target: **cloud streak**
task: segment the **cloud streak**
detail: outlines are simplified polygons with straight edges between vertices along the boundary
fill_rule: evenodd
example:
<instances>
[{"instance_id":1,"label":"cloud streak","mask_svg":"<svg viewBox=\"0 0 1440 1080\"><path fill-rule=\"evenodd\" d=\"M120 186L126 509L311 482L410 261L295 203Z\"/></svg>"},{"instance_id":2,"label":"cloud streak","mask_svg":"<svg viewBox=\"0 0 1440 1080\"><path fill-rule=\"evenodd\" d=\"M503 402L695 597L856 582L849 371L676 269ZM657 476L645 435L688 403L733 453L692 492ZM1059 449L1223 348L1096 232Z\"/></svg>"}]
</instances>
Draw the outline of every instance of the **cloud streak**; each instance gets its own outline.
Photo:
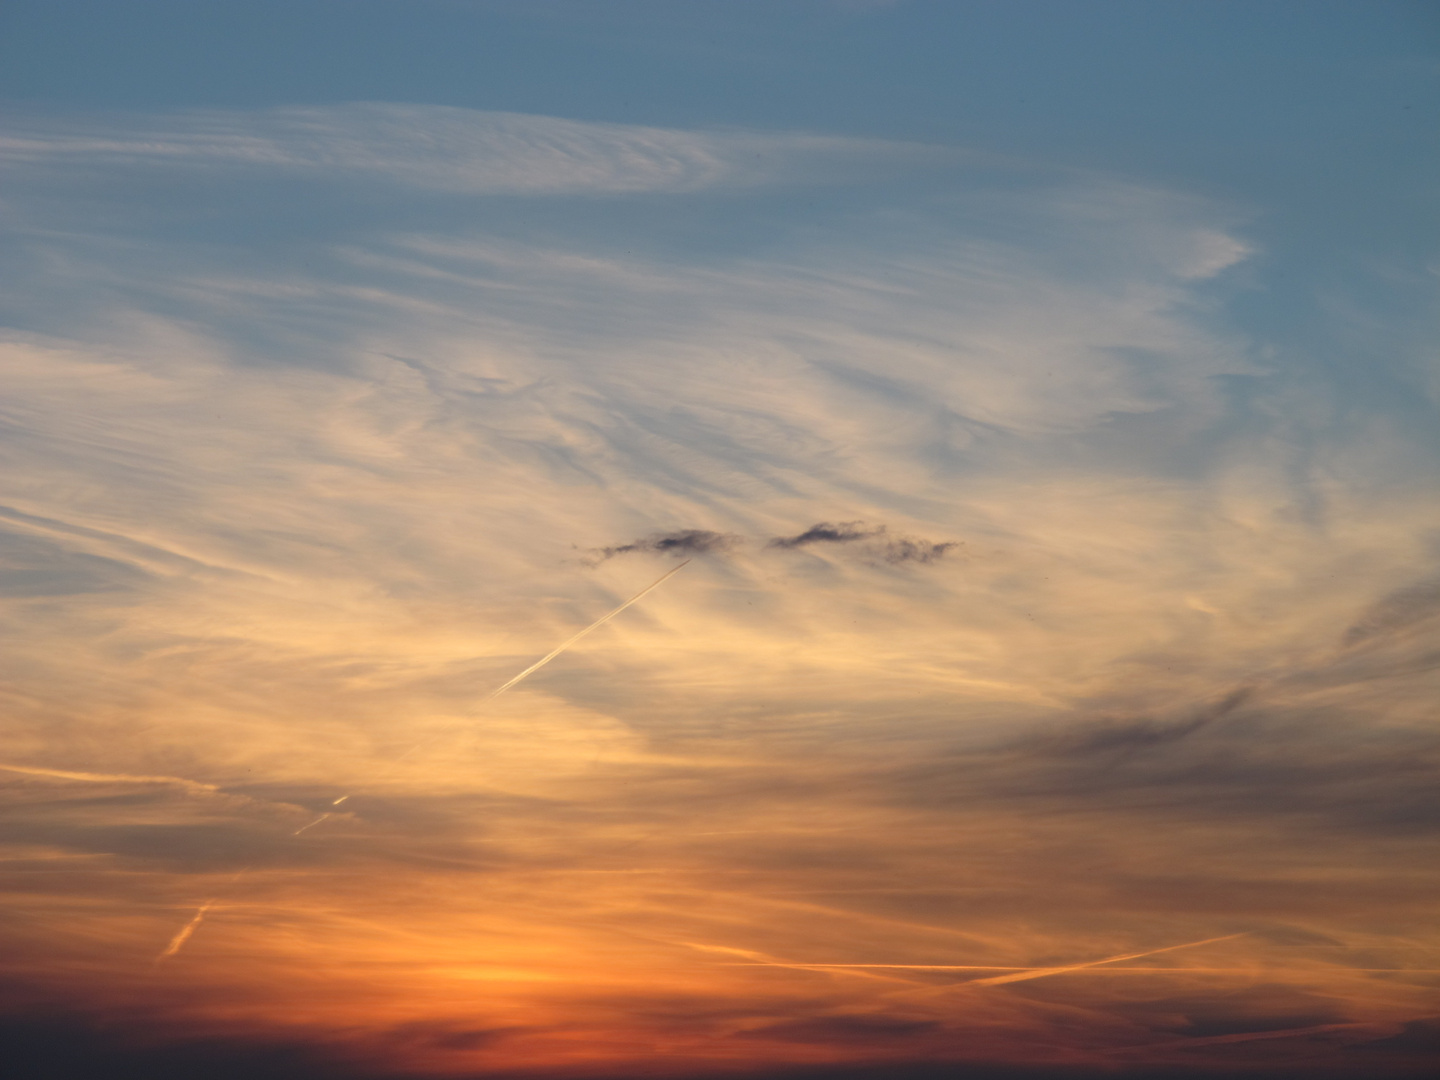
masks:
<instances>
[{"instance_id":1,"label":"cloud streak","mask_svg":"<svg viewBox=\"0 0 1440 1080\"><path fill-rule=\"evenodd\" d=\"M995 986L1081 971L1117 962L1162 954L1181 949L1187 949L1243 937L1243 934L1231 934L1143 952L1123 954L1094 961L1048 968L1041 968L978 979L966 984L977 986Z\"/></svg>"},{"instance_id":2,"label":"cloud streak","mask_svg":"<svg viewBox=\"0 0 1440 1080\"><path fill-rule=\"evenodd\" d=\"M194 793L215 793L221 790L218 786L177 777L119 774L64 770L0 763L0 770L19 774L92 783L116 784L169 785L177 786Z\"/></svg>"},{"instance_id":3,"label":"cloud streak","mask_svg":"<svg viewBox=\"0 0 1440 1080\"><path fill-rule=\"evenodd\" d=\"M1341 393L1329 367L1285 361L1238 329L1228 307L1250 244L1231 209L1179 192L1068 170L982 168L963 155L815 144L800 136L667 131L400 106L15 123L7 200L20 216L0 254L16 316L0 344L6 395L0 432L0 647L4 949L16 994L155 1041L306 1045L400 1075L707 1076L730 1070L964 1068L1269 1068L1269 1038L1200 1042L1292 1026L1284 1053L1315 1076L1374 1060L1408 1066L1404 1026L1434 1015L1435 780L1433 602L1440 503L1415 477L1430 445ZM206 962L145 966L202 926ZM206 923L195 899L244 894L232 918ZM1213 957L1148 951L1164 942L1213 942ZM565 675L508 692L566 650ZM638 594L633 571L648 558L666 573Z\"/></svg>"},{"instance_id":4,"label":"cloud streak","mask_svg":"<svg viewBox=\"0 0 1440 1080\"><path fill-rule=\"evenodd\" d=\"M199 906L191 919L174 935L161 952L157 955L155 960L157 964L176 955L199 927L206 914L213 906L215 902L212 898Z\"/></svg>"},{"instance_id":5,"label":"cloud streak","mask_svg":"<svg viewBox=\"0 0 1440 1080\"><path fill-rule=\"evenodd\" d=\"M496 698L556 658L587 635L605 624L654 590L690 563L688 558L636 594L567 639L550 652L499 686L488 696L487 700Z\"/></svg>"},{"instance_id":6,"label":"cloud streak","mask_svg":"<svg viewBox=\"0 0 1440 1080\"><path fill-rule=\"evenodd\" d=\"M471 195L610 195L689 192L819 179L837 165L863 169L883 161L940 162L954 155L923 146L826 136L690 132L634 125L575 122L558 118L430 105L365 102L331 106L287 106L259 112L192 110L156 120L145 115L113 116L95 127L78 120L17 125L0 137L0 159L13 169L113 169L211 174L242 170L318 179L367 178L426 190Z\"/></svg>"}]
</instances>

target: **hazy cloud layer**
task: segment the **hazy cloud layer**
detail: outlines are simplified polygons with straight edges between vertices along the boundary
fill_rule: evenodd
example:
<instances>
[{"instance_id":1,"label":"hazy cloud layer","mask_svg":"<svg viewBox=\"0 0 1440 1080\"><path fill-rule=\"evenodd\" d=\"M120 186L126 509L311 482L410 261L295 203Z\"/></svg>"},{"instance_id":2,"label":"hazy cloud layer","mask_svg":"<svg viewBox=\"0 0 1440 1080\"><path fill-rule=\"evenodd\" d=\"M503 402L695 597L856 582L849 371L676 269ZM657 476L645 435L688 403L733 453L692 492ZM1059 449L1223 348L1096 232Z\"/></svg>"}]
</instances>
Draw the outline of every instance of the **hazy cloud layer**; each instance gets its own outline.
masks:
<instances>
[{"instance_id":1,"label":"hazy cloud layer","mask_svg":"<svg viewBox=\"0 0 1440 1080\"><path fill-rule=\"evenodd\" d=\"M805 185L809 139L659 131L395 106L129 119L102 139L98 125L29 123L4 144L12 158L0 442L0 667L8 719L0 747L8 998L145 1038L137 1058L171 1068L159 1047L268 1046L295 1070L358 1061L382 1075L552 1076L897 1075L962 1064L1033 1076L1199 1070L1398 1076L1421 1069L1437 1003L1434 625L1440 516L1429 443L1353 401L1326 368L1282 368L1226 319L1250 244L1227 207L1110 178L1029 171L1021 181L950 156L857 151L801 201L749 174L739 147L769 146L765 176ZM502 696L495 689L656 579L660 566L702 557ZM355 193L355 173L381 177L394 191ZM134 170L166 176L163 199ZM156 959L202 913L181 949Z\"/></svg>"}]
</instances>

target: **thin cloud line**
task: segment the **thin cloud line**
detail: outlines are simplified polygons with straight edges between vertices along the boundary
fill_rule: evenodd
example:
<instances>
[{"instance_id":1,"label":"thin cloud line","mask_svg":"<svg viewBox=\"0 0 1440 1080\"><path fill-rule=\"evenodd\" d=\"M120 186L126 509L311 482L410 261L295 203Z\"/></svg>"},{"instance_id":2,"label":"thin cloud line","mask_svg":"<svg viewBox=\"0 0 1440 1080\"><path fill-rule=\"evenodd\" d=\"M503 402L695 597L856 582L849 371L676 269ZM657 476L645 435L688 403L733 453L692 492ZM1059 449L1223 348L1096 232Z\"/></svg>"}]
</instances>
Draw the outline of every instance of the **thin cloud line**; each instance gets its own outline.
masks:
<instances>
[{"instance_id":1,"label":"thin cloud line","mask_svg":"<svg viewBox=\"0 0 1440 1080\"><path fill-rule=\"evenodd\" d=\"M693 560L686 559L645 588L569 638L549 653L517 674L486 696L482 701L488 703L556 658L587 635L612 619L637 602L677 573ZM326 811L291 834L298 836L333 816L333 811ZM414 744L395 758L391 765L399 762L432 740L426 739ZM349 793L332 802L332 806L338 806L351 797Z\"/></svg>"},{"instance_id":2,"label":"thin cloud line","mask_svg":"<svg viewBox=\"0 0 1440 1080\"><path fill-rule=\"evenodd\" d=\"M684 568L692 560L686 559L645 588L569 638L556 648L494 690L483 700L489 702L554 659L587 635L623 612ZM156 959L156 963L176 954L194 932L216 899L211 899L202 904L193 917L175 936ZM333 810L328 810L294 832L291 836L298 836L333 816ZM397 757L396 763L430 740L422 740ZM338 807L350 798L352 794L348 793L332 802L331 807ZM81 777L92 778L92 774L75 774Z\"/></svg>"},{"instance_id":3,"label":"thin cloud line","mask_svg":"<svg viewBox=\"0 0 1440 1080\"><path fill-rule=\"evenodd\" d=\"M872 969L893 970L976 971L1021 971L1030 972L1036 969L1017 966L981 965L860 964L844 964L834 963L814 964L795 962L784 965L797 968L828 970ZM1323 971L1327 975L1351 972L1406 974L1431 974L1440 972L1440 968L1395 968L1352 967L1347 965L1333 965L1322 967L1299 967L1279 968L1267 966L1262 969L1267 973L1281 972L1300 973ZM1132 974L1243 973L1261 970L1254 967L1198 967L1194 966L1172 967L1151 966L1107 967L1104 973L1119 972ZM724 963L717 966L770 966L757 961ZM1088 970L1093 964L1078 968L1062 969L1046 969L1049 974L1064 970ZM966 985L976 985L990 980L969 981Z\"/></svg>"},{"instance_id":4,"label":"thin cloud line","mask_svg":"<svg viewBox=\"0 0 1440 1080\"><path fill-rule=\"evenodd\" d=\"M735 897L736 901L800 910L835 918L887 925L963 938L973 942L982 941L977 935L951 927L938 926L888 917L871 913L827 906L810 902L785 899L772 895L716 890L715 896Z\"/></svg>"},{"instance_id":5,"label":"thin cloud line","mask_svg":"<svg viewBox=\"0 0 1440 1080\"><path fill-rule=\"evenodd\" d=\"M681 941L674 943L699 951L746 956L756 958L742 963L719 963L715 966L754 966L791 969L808 969L809 965L794 964L771 957L762 952L732 947ZM845 974L867 979L888 982L897 982L914 987L914 981L901 978L842 967L836 970L836 974Z\"/></svg>"},{"instance_id":6,"label":"thin cloud line","mask_svg":"<svg viewBox=\"0 0 1440 1080\"><path fill-rule=\"evenodd\" d=\"M974 970L993 971L1027 971L1031 969L1018 965L932 965L906 964L859 964L786 962L783 966L807 969L836 970L869 969L964 971ZM769 966L758 962L733 962L719 966Z\"/></svg>"},{"instance_id":7,"label":"thin cloud line","mask_svg":"<svg viewBox=\"0 0 1440 1080\"><path fill-rule=\"evenodd\" d=\"M201 923L209 909L216 903L217 898L212 898L201 904L193 916L174 936L167 945L156 957L154 962L157 964L177 954Z\"/></svg>"},{"instance_id":8,"label":"thin cloud line","mask_svg":"<svg viewBox=\"0 0 1440 1080\"><path fill-rule=\"evenodd\" d=\"M897 992L893 997L931 996L967 988L995 986L1074 972L1086 971L1108 964L1131 959L1136 959L1248 936L1243 932L1136 953L1119 955L1077 964L1048 967L1031 967L1009 974L928 987L922 990ZM1159 971L1184 969L1155 969Z\"/></svg>"},{"instance_id":9,"label":"thin cloud line","mask_svg":"<svg viewBox=\"0 0 1440 1080\"><path fill-rule=\"evenodd\" d=\"M1115 962L1132 959L1234 939L1245 936L1244 932L1137 953L1120 955L1084 963L1046 968L1036 968L1010 975L975 980L967 985L998 985L1087 969Z\"/></svg>"},{"instance_id":10,"label":"thin cloud line","mask_svg":"<svg viewBox=\"0 0 1440 1080\"><path fill-rule=\"evenodd\" d=\"M568 639L549 653L516 675L492 692L485 700L492 700L550 662L587 635L609 621L659 586L690 563L692 560L686 559L637 594Z\"/></svg>"},{"instance_id":11,"label":"thin cloud line","mask_svg":"<svg viewBox=\"0 0 1440 1080\"><path fill-rule=\"evenodd\" d=\"M218 786L178 777L154 775L114 774L44 768L0 763L0 770L22 774L98 783L162 784L180 786L190 790L216 793L221 790Z\"/></svg>"}]
</instances>

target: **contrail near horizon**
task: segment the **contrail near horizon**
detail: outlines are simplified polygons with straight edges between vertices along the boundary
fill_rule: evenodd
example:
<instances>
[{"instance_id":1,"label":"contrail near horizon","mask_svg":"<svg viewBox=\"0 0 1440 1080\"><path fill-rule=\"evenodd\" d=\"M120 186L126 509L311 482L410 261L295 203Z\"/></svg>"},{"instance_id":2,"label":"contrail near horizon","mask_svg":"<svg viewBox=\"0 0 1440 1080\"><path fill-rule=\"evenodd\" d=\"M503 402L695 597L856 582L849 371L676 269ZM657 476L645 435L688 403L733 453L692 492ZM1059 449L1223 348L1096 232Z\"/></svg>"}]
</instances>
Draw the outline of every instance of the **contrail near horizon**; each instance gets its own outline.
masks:
<instances>
[{"instance_id":1,"label":"contrail near horizon","mask_svg":"<svg viewBox=\"0 0 1440 1080\"><path fill-rule=\"evenodd\" d=\"M490 701L557 657L570 647L644 597L686 566L692 559L686 559L645 588L568 639L549 653L517 674L488 695L482 700ZM175 936L155 960L156 964L176 954L201 923L206 913L217 900L213 898L200 906L193 917ZM333 816L333 810L324 812L291 834L297 837ZM77 774L69 774L46 770L21 769L15 771L42 773L80 778ZM412 752L429 740L423 740L402 753L395 762ZM338 807L351 797L348 793L332 801L332 807ZM79 774L85 778L93 778L92 774ZM243 876L249 866L236 877Z\"/></svg>"},{"instance_id":2,"label":"contrail near horizon","mask_svg":"<svg viewBox=\"0 0 1440 1080\"><path fill-rule=\"evenodd\" d=\"M549 653L508 680L485 697L482 701L491 701L557 657L591 632L603 625L658 587L690 563L692 559L686 559L636 594L563 642ZM291 835L298 836L334 815L328 810L297 830ZM430 740L422 740L396 757L393 762L398 762ZM349 798L349 793L334 801L333 806L338 806Z\"/></svg>"},{"instance_id":3,"label":"contrail near horizon","mask_svg":"<svg viewBox=\"0 0 1440 1080\"><path fill-rule=\"evenodd\" d=\"M1005 974L929 987L916 991L902 991L889 996L896 998L930 997L957 992L962 992L978 987L994 986L1063 974L1091 970L1100 966L1244 937L1248 932L1227 935L1134 953L1118 955L1080 963L1043 967L1028 967ZM949 965L936 965L936 970L942 970ZM963 966L955 965L953 970L966 970ZM973 970L982 969L977 965Z\"/></svg>"},{"instance_id":4,"label":"contrail near horizon","mask_svg":"<svg viewBox=\"0 0 1440 1080\"><path fill-rule=\"evenodd\" d=\"M203 903L197 910L192 918L171 940L166 947L154 960L157 964L177 953L203 920L206 913L215 903L217 899L213 898Z\"/></svg>"},{"instance_id":5,"label":"contrail near horizon","mask_svg":"<svg viewBox=\"0 0 1440 1080\"><path fill-rule=\"evenodd\" d=\"M927 987L922 993L942 992L963 987L998 985L1084 970L1125 960L1140 958L1246 936L1244 932L1137 953L1120 955L1071 965L1041 968L1012 965L962 965L861 963L857 964L785 962L768 958L728 964L723 966L776 966L806 970L822 970L859 974L872 969L890 970L961 971L1003 971L1008 973L937 987ZM726 947L686 944L693 948L761 957L765 954ZM1116 969L1132 972L1164 973L1173 969L1157 968ZM1182 970L1213 970L1187 968Z\"/></svg>"},{"instance_id":6,"label":"contrail near horizon","mask_svg":"<svg viewBox=\"0 0 1440 1080\"><path fill-rule=\"evenodd\" d=\"M1044 968L1034 968L1012 974L973 980L962 985L977 986L997 985L1083 970L1105 964L1155 955L1162 953L1238 938L1247 935L1243 932L1136 953L1120 955L1098 960L1076 964Z\"/></svg>"},{"instance_id":7,"label":"contrail near horizon","mask_svg":"<svg viewBox=\"0 0 1440 1080\"><path fill-rule=\"evenodd\" d=\"M216 785L173 776L99 773L83 771L54 769L39 767L0 763L0 770L21 774L97 783L124 783L170 785L179 786L191 791L211 793L218 793L221 789Z\"/></svg>"}]
</instances>

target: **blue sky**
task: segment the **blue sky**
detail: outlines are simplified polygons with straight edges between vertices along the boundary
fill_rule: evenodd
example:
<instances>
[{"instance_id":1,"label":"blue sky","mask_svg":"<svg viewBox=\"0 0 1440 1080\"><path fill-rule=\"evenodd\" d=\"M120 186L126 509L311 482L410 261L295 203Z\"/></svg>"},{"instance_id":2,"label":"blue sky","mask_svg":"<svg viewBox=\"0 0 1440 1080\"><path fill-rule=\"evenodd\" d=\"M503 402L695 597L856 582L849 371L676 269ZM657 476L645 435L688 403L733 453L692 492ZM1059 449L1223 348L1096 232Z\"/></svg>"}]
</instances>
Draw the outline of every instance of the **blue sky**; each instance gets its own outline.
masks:
<instances>
[{"instance_id":1,"label":"blue sky","mask_svg":"<svg viewBox=\"0 0 1440 1080\"><path fill-rule=\"evenodd\" d=\"M1263 299L1236 308L1268 333L1326 322L1315 294L1340 292L1408 323L1426 291L1404 289L1374 263L1420 267L1433 251L1437 13L1428 3L1280 2L937 3L755 2L531 2L347 0L242 3L136 0L126 3L18 0L6 6L0 97L19 109L241 108L362 101L426 103L646 125L797 130L957 144L1064 166L1107 170L1233 201L1254 217L1249 228L1287 269L1267 276ZM1327 327L1302 338L1307 349L1321 348L1334 336Z\"/></svg>"},{"instance_id":2,"label":"blue sky","mask_svg":"<svg viewBox=\"0 0 1440 1080\"><path fill-rule=\"evenodd\" d=\"M928 1076L942 1062L1005 1076L1420 1076L1436 1037L1434 636L1440 614L1440 454L1435 163L1440 15L1420 3L505 2L337 0L92 3L11 1L0 15L3 426L0 430L0 671L10 717L0 743L7 956L3 1036L42 1059L69 1045L79 1073L136 1067L163 1076L276 1053L300 1076L538 1076Z\"/></svg>"}]
</instances>

